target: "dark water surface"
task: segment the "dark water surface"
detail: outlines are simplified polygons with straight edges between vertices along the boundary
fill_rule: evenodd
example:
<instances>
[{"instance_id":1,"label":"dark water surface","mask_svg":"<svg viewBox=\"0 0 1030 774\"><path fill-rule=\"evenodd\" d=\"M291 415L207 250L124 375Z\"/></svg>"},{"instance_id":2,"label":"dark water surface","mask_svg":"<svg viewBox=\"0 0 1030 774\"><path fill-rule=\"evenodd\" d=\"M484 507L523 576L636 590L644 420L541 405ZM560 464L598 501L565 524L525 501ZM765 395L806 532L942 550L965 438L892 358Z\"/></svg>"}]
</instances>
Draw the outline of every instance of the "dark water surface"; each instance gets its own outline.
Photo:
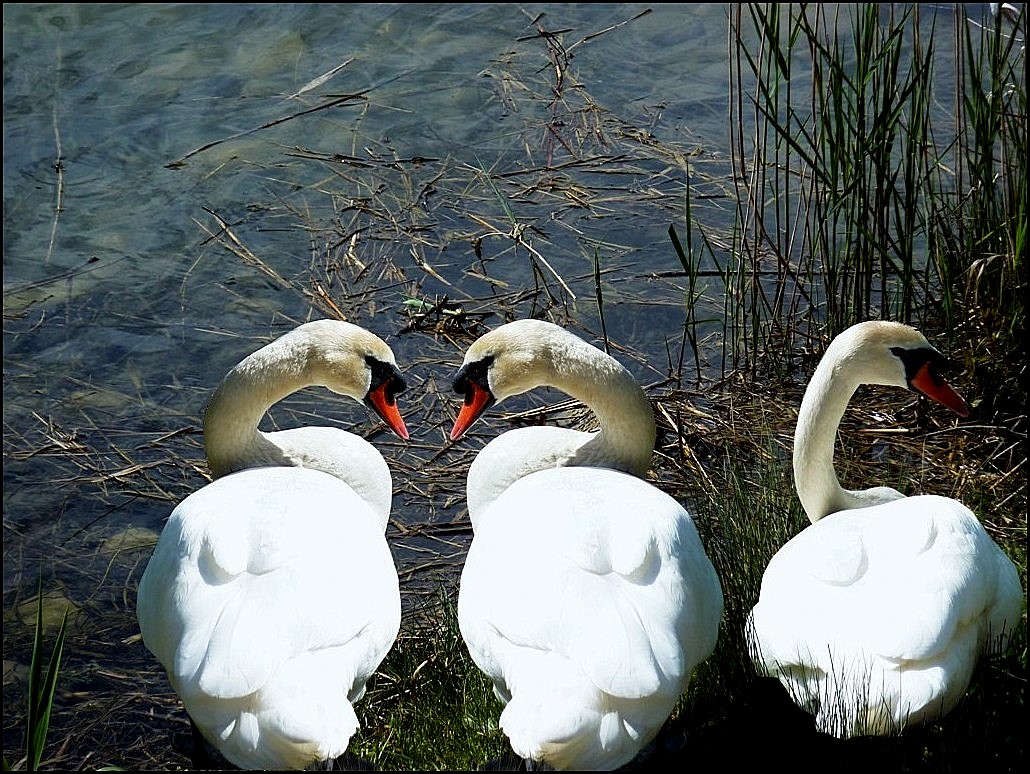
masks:
<instances>
[{"instance_id":1,"label":"dark water surface","mask_svg":"<svg viewBox=\"0 0 1030 774\"><path fill-rule=\"evenodd\" d=\"M5 600L35 577L39 562L76 597L101 593L65 576L53 562L92 552L128 527L158 531L174 502L203 483L197 469L199 414L219 376L248 352L301 319L333 313L327 301L390 341L409 376L409 445L380 433L375 439L399 475L445 449L443 427L454 417L448 379L470 338L409 331L411 299L471 302L488 327L506 307L521 316L552 306L562 321L598 333L594 256L604 271L607 334L624 347L647 383L663 376L685 314L679 281L654 281L654 274L680 269L665 231L682 213L686 177L682 161L626 152L624 134L661 131L668 146L720 159L726 97L726 14L719 6L580 5L527 7L477 4L27 5L4 6ZM293 399L273 418L281 423L341 421L367 433L370 421L360 409L326 393ZM455 509L400 481L395 516L399 525L417 525ZM488 182L484 171L522 175L547 165L570 167L542 193ZM566 106L549 98L557 81L541 29L560 31L567 47ZM535 278L528 249L512 245L510 214L529 228L524 237L547 260ZM578 167L594 177L577 202L571 179ZM104 581L133 587L139 567ZM399 560L415 561L398 537ZM601 186L610 190L608 203L593 196Z\"/></svg>"}]
</instances>

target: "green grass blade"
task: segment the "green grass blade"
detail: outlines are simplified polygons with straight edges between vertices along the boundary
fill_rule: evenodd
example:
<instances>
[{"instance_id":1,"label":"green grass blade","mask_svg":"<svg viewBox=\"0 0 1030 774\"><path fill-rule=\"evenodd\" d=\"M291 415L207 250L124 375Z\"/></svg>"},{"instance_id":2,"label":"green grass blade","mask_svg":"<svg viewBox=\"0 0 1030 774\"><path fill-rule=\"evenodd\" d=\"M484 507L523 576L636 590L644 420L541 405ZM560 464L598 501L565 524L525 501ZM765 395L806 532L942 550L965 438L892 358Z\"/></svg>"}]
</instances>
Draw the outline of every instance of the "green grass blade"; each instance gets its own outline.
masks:
<instances>
[{"instance_id":1,"label":"green grass blade","mask_svg":"<svg viewBox=\"0 0 1030 774\"><path fill-rule=\"evenodd\" d=\"M38 771L46 739L66 633L67 619L67 612L65 612L45 673L43 669L43 606L42 579L40 579L37 600L37 612L32 654L29 672L29 704L26 736L27 740L27 771Z\"/></svg>"}]
</instances>

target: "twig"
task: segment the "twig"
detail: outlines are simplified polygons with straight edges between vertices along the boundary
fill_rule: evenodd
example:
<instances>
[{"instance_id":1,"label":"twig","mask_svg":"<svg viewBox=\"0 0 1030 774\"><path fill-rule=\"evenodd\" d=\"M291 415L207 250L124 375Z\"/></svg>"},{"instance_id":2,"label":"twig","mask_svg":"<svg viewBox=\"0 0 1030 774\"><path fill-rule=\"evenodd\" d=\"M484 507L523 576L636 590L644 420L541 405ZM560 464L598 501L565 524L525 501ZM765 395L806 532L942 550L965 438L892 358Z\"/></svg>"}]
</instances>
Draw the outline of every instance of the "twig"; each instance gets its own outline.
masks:
<instances>
[{"instance_id":1,"label":"twig","mask_svg":"<svg viewBox=\"0 0 1030 774\"><path fill-rule=\"evenodd\" d=\"M233 232L227 222L211 209L204 207L203 209L215 218L221 227L222 233L228 238L228 242L218 234L213 233L202 224L197 223L210 236L246 262L258 267L265 274L286 288L294 288L293 284L282 276L252 252Z\"/></svg>"},{"instance_id":2,"label":"twig","mask_svg":"<svg viewBox=\"0 0 1030 774\"><path fill-rule=\"evenodd\" d=\"M54 163L54 169L57 175L56 198L53 221L46 256L44 263L49 263L52 257L56 240L56 233L60 214L63 210L64 171L62 145L58 117L58 101L55 97L53 102L52 119L55 142L56 159ZM59 94L60 77L62 69L60 47L57 49L57 64L55 71L58 82L55 87L55 92Z\"/></svg>"},{"instance_id":3,"label":"twig","mask_svg":"<svg viewBox=\"0 0 1030 774\"><path fill-rule=\"evenodd\" d=\"M343 62L322 75L311 80L295 93L288 96L283 101L293 99L307 92L324 84L333 77L354 60L354 57L350 57Z\"/></svg>"},{"instance_id":4,"label":"twig","mask_svg":"<svg viewBox=\"0 0 1030 774\"><path fill-rule=\"evenodd\" d=\"M177 160L166 164L166 168L177 168L183 166L187 159L211 148L229 141L253 134L257 132L286 122L299 117L344 104L353 101L364 99L364 95L368 93L369 88L356 94L350 94L339 97L317 106L280 118L267 122L259 126L233 134L223 138L206 143L192 150Z\"/></svg>"}]
</instances>

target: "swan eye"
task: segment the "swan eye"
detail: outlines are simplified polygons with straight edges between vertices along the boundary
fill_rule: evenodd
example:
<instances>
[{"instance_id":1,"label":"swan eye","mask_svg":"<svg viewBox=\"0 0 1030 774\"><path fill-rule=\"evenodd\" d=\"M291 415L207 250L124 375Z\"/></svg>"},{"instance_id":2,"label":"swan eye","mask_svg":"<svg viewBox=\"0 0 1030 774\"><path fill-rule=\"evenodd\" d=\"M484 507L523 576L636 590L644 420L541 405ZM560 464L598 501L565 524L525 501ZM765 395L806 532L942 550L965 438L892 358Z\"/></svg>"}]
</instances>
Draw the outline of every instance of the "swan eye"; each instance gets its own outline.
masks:
<instances>
[{"instance_id":1,"label":"swan eye","mask_svg":"<svg viewBox=\"0 0 1030 774\"><path fill-rule=\"evenodd\" d=\"M906 380L910 386L921 370L925 367L927 374L937 386L946 382L942 374L948 370L949 365L948 360L935 349L928 347L922 347L914 349L908 349L901 347L892 347L890 352L902 361L905 370Z\"/></svg>"},{"instance_id":2,"label":"swan eye","mask_svg":"<svg viewBox=\"0 0 1030 774\"><path fill-rule=\"evenodd\" d=\"M397 396L407 389L406 383L396 366L381 361L368 354L364 360L371 370L371 379L369 392L373 392L379 388L385 386L384 390L388 403L393 404Z\"/></svg>"},{"instance_id":3,"label":"swan eye","mask_svg":"<svg viewBox=\"0 0 1030 774\"><path fill-rule=\"evenodd\" d=\"M494 360L494 355L489 355L477 361L468 364L460 368L453 382L453 390L469 399L477 387L489 393L488 371Z\"/></svg>"},{"instance_id":4,"label":"swan eye","mask_svg":"<svg viewBox=\"0 0 1030 774\"><path fill-rule=\"evenodd\" d=\"M904 365L907 386L912 390L947 407L962 417L969 416L970 410L968 405L942 375L949 365L947 359L933 348L924 347L912 350L896 347L890 351L901 360Z\"/></svg>"}]
</instances>

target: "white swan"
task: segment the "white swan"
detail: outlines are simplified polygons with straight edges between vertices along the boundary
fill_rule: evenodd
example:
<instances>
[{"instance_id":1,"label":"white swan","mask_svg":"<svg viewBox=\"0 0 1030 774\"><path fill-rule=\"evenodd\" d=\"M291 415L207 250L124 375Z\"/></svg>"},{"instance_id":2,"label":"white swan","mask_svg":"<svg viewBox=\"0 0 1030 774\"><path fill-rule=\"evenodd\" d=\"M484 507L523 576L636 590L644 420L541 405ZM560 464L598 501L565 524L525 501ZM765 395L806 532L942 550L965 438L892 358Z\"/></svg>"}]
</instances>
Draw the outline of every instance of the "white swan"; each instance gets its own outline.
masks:
<instances>
[{"instance_id":1,"label":"white swan","mask_svg":"<svg viewBox=\"0 0 1030 774\"><path fill-rule=\"evenodd\" d=\"M1016 568L969 509L954 499L931 495L905 496L887 486L852 492L841 487L833 467L834 438L848 402L860 384L892 385L912 389L965 416L968 406L941 376L942 357L916 329L897 323L872 320L847 329L830 344L806 390L796 426L793 462L797 492L811 524L776 552L763 577L759 599L750 614L746 632L757 670L778 678L799 705L814 714L818 730L842 738L864 735L886 735L942 717L958 703L968 686L979 654L1003 649L1021 617L1023 594Z\"/></svg>"},{"instance_id":2,"label":"white swan","mask_svg":"<svg viewBox=\"0 0 1030 774\"><path fill-rule=\"evenodd\" d=\"M295 391L316 384L365 403L401 438L409 437L394 397L405 388L391 350L380 338L355 325L333 319L305 323L247 357L228 373L211 399L204 418L205 449L215 481L188 496L172 512L139 584L136 612L145 645L162 664L188 715L207 741L232 764L245 769L298 769L342 755L359 724L352 706L397 637L400 619L399 581L385 535L393 488L389 468L380 453L360 436L332 427L308 427L262 433L257 427L268 407Z\"/></svg>"},{"instance_id":3,"label":"white swan","mask_svg":"<svg viewBox=\"0 0 1030 774\"><path fill-rule=\"evenodd\" d=\"M457 440L494 403L542 385L558 388L590 407L600 424L598 433L540 426L509 430L485 445L470 467L467 482L468 507L475 534L461 576L458 605L459 627L472 659L492 679L496 695L505 705L499 722L518 756L559 769L613 769L630 761L658 732L689 683L694 669L715 647L723 606L721 586L689 514L671 497L641 479L650 465L655 436L654 417L647 397L627 369L611 357L558 326L542 321L521 319L492 330L470 345L453 386L465 398L450 437Z\"/></svg>"}]
</instances>

